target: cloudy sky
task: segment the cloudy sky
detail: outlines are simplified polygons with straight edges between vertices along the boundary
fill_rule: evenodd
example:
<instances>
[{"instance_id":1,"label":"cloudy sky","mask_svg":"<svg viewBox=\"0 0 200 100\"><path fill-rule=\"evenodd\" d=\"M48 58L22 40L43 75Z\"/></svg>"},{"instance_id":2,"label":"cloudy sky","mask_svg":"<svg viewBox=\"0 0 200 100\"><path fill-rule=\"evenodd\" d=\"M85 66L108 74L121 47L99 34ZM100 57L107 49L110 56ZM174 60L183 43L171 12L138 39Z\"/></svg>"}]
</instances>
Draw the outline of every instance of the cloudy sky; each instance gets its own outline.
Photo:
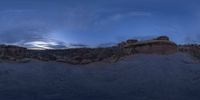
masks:
<instances>
[{"instance_id":1,"label":"cloudy sky","mask_svg":"<svg viewBox=\"0 0 200 100\"><path fill-rule=\"evenodd\" d=\"M0 0L0 43L13 44L24 46L31 48L60 48L82 46L100 46L111 45L118 42L131 38L146 39L161 35L165 35L169 36L172 40L178 43L200 43L200 1L196 0Z\"/></svg>"}]
</instances>

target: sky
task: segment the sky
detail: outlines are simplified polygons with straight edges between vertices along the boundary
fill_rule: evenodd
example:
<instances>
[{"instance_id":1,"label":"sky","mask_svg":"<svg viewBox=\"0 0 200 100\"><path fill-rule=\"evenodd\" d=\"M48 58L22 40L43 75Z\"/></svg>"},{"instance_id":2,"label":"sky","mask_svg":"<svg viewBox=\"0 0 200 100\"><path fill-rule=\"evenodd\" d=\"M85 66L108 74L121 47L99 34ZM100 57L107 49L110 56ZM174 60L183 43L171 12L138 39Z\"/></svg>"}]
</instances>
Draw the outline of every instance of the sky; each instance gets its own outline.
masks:
<instances>
[{"instance_id":1,"label":"sky","mask_svg":"<svg viewBox=\"0 0 200 100\"><path fill-rule=\"evenodd\" d=\"M0 0L0 44L11 44L23 46L30 48L43 48L47 49L54 48L81 47L88 47L86 46L94 47L109 46L117 43L127 39L137 39L141 40L150 39L157 36L164 35L170 36L171 40L179 44L188 43L200 43L200 1L196 0Z\"/></svg>"}]
</instances>

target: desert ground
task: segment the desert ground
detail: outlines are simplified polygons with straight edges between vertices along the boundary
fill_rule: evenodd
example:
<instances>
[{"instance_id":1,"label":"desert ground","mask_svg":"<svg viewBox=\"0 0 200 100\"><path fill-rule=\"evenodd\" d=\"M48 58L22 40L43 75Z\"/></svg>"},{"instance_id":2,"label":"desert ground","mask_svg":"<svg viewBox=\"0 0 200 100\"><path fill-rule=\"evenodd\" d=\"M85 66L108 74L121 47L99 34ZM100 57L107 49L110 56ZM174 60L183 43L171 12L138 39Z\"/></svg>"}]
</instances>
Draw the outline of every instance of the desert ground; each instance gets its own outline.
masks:
<instances>
[{"instance_id":1,"label":"desert ground","mask_svg":"<svg viewBox=\"0 0 200 100\"><path fill-rule=\"evenodd\" d=\"M122 58L120 61L113 63L105 62L101 62L93 63L86 65L73 65L51 61L47 62L33 60L27 63L3 62L0 63L0 99L3 100L200 100L200 63L191 56L187 54L181 53L175 53L177 54L165 55L158 55L152 54L148 55L142 54L138 54Z\"/></svg>"}]
</instances>

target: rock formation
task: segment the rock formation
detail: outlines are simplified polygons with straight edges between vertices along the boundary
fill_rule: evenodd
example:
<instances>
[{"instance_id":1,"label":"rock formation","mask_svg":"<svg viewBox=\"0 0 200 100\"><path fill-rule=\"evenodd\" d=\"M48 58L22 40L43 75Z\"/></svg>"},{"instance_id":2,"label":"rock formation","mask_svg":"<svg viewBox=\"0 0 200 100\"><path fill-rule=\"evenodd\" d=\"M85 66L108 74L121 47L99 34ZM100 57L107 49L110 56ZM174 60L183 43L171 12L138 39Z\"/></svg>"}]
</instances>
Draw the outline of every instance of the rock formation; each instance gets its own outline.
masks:
<instances>
[{"instance_id":1,"label":"rock formation","mask_svg":"<svg viewBox=\"0 0 200 100\"><path fill-rule=\"evenodd\" d=\"M165 36L160 36L154 39L155 40L165 40L169 41L170 40L169 37Z\"/></svg>"},{"instance_id":2,"label":"rock formation","mask_svg":"<svg viewBox=\"0 0 200 100\"><path fill-rule=\"evenodd\" d=\"M177 51L177 46L174 42L170 41L168 37L166 36L161 36L157 38L152 40L141 41L134 43L126 43L128 44L124 45L124 47L127 51L127 52L131 53L129 52L136 53L142 53L153 54L151 53L156 54L169 54L176 53Z\"/></svg>"},{"instance_id":3,"label":"rock formation","mask_svg":"<svg viewBox=\"0 0 200 100\"><path fill-rule=\"evenodd\" d=\"M189 44L187 45L180 45L178 46L178 50L181 52L188 53L192 55L198 59L200 59L200 45L194 44Z\"/></svg>"},{"instance_id":4,"label":"rock formation","mask_svg":"<svg viewBox=\"0 0 200 100\"><path fill-rule=\"evenodd\" d=\"M29 61L23 58L35 59L43 61L54 61L66 63L75 64L89 64L89 63L101 61L107 59L114 59L114 61L116 61L120 58L124 56L130 55L138 53L145 53L150 54L154 53L159 54L171 54L177 52L177 45L173 42L171 42L167 36L160 36L160 37L150 40L143 41L139 41L134 39L130 39L126 41L124 41L120 43L116 46L104 48L78 48L74 49L50 50L29 50L25 48L21 47L13 46L0 45L0 51L1 59L7 58L5 59L9 60L13 60L21 62L26 62ZM18 59L22 59L23 60L18 60Z\"/></svg>"},{"instance_id":5,"label":"rock formation","mask_svg":"<svg viewBox=\"0 0 200 100\"><path fill-rule=\"evenodd\" d=\"M134 39L130 39L126 41L126 44L129 44L138 42L138 40Z\"/></svg>"},{"instance_id":6,"label":"rock formation","mask_svg":"<svg viewBox=\"0 0 200 100\"><path fill-rule=\"evenodd\" d=\"M0 45L0 56L3 60L3 58L8 59L22 58L26 56L26 53L27 49L22 47L15 46L11 45Z\"/></svg>"}]
</instances>

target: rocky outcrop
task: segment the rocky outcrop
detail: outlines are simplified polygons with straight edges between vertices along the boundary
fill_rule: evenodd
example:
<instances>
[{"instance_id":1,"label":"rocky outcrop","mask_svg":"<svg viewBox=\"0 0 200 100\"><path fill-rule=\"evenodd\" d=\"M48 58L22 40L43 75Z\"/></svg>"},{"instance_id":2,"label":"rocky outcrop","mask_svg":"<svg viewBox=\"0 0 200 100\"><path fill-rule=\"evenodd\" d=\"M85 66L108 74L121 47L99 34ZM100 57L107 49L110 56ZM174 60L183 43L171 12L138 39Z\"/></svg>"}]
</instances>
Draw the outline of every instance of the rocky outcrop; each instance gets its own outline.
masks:
<instances>
[{"instance_id":1,"label":"rocky outcrop","mask_svg":"<svg viewBox=\"0 0 200 100\"><path fill-rule=\"evenodd\" d=\"M171 42L167 36L160 36L160 37L150 40L143 41L139 41L134 39L130 39L126 41L124 41L115 46L111 47L103 48L78 48L74 49L50 50L29 50L25 48L21 47L13 46L0 45L0 54L2 59L6 58L7 59L14 61L22 62L28 62L29 60L23 58L35 59L43 61L54 61L72 64L87 64L95 62L104 61L102 60L112 59L113 61L117 61L122 57L138 53L145 53L150 54L154 53L159 54L171 54L177 52L177 45L173 42ZM22 60L17 60L20 59Z\"/></svg>"},{"instance_id":2,"label":"rocky outcrop","mask_svg":"<svg viewBox=\"0 0 200 100\"><path fill-rule=\"evenodd\" d=\"M155 40L165 40L169 41L170 40L169 37L165 36L160 36L154 39Z\"/></svg>"},{"instance_id":3,"label":"rocky outcrop","mask_svg":"<svg viewBox=\"0 0 200 100\"><path fill-rule=\"evenodd\" d=\"M130 39L126 41L126 45L127 44L137 43L139 41L135 39Z\"/></svg>"},{"instance_id":4,"label":"rocky outcrop","mask_svg":"<svg viewBox=\"0 0 200 100\"><path fill-rule=\"evenodd\" d=\"M26 53L27 49L22 47L15 46L11 45L0 45L0 56L3 60L3 58L8 59L22 58L26 56Z\"/></svg>"},{"instance_id":5,"label":"rocky outcrop","mask_svg":"<svg viewBox=\"0 0 200 100\"><path fill-rule=\"evenodd\" d=\"M187 45L180 45L178 46L178 50L181 52L188 53L197 58L198 59L200 59L200 45L194 44L189 44Z\"/></svg>"},{"instance_id":6,"label":"rocky outcrop","mask_svg":"<svg viewBox=\"0 0 200 100\"><path fill-rule=\"evenodd\" d=\"M128 43L125 45L124 46L124 47L129 54L134 53L140 53L155 54L169 54L176 53L177 51L177 46L174 42L170 41L168 37L164 36L161 36L157 38L152 40L141 41L134 43Z\"/></svg>"}]
</instances>

